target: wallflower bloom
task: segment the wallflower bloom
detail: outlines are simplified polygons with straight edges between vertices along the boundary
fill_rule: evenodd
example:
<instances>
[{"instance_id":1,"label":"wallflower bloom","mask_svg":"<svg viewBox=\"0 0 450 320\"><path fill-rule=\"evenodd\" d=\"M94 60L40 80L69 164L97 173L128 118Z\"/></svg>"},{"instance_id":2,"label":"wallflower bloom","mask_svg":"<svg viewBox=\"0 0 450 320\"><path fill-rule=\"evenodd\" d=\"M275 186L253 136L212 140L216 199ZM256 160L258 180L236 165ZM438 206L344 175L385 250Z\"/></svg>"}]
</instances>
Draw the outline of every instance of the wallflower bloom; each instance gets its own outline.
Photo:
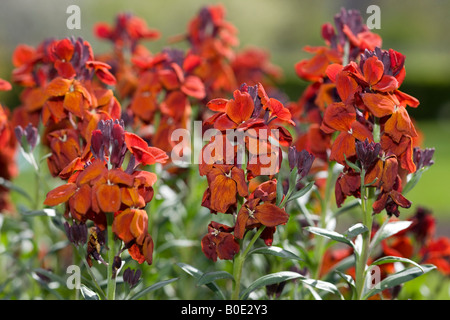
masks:
<instances>
[{"instance_id":1,"label":"wallflower bloom","mask_svg":"<svg viewBox=\"0 0 450 320\"><path fill-rule=\"evenodd\" d=\"M159 155L165 154L160 150L149 146L139 137L133 135L131 140L126 138L128 133L123 129L123 122L109 120L111 121L101 121L97 129L93 131L90 149L92 156L85 164L80 166L80 158L69 165L70 169L63 173L69 176L68 182L50 191L44 201L44 205L55 206L62 203L66 204L67 215L83 223L90 219L103 231L106 225L106 213L114 213L112 228L113 232L124 242L132 257L140 263L146 261L150 264L152 263L153 241L148 232L148 220L147 213L144 209L147 203L151 201L153 197L152 185L156 182L157 176L150 172L139 171L135 169L140 163L147 164L159 162L164 162L167 156L153 157L151 162L141 154L151 154L149 150ZM121 169L128 150L135 151L130 143L139 142L139 147L142 152L138 153L130 153L130 159L126 169ZM138 164L134 159L135 154L138 156Z\"/></svg>"},{"instance_id":2,"label":"wallflower bloom","mask_svg":"<svg viewBox=\"0 0 450 320\"><path fill-rule=\"evenodd\" d=\"M208 227L208 234L203 237L201 243L202 250L206 257L216 262L217 258L222 259L228 260L232 260L235 255L239 252L240 248L239 244L235 238L231 233L234 228L229 226L212 221Z\"/></svg>"}]
</instances>

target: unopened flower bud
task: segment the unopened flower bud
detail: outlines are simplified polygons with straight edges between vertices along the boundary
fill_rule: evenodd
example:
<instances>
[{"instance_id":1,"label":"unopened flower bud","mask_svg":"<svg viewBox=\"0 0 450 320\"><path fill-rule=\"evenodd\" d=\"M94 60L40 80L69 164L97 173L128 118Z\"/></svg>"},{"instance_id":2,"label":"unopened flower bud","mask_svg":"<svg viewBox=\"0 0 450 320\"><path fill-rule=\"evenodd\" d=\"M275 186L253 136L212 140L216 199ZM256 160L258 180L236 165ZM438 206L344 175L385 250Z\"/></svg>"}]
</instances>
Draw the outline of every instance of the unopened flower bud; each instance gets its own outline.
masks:
<instances>
[{"instance_id":1,"label":"unopened flower bud","mask_svg":"<svg viewBox=\"0 0 450 320\"><path fill-rule=\"evenodd\" d=\"M365 141L356 141L356 154L358 159L361 163L362 167L367 170L368 169L373 165L378 158L379 154L381 150L381 144L379 143L369 142L367 137Z\"/></svg>"},{"instance_id":2,"label":"unopened flower bud","mask_svg":"<svg viewBox=\"0 0 450 320\"><path fill-rule=\"evenodd\" d=\"M39 140L39 134L37 129L38 128L34 127L30 122L24 130L19 124L14 130L16 137L23 149L29 152L33 151L37 144Z\"/></svg>"},{"instance_id":3,"label":"unopened flower bud","mask_svg":"<svg viewBox=\"0 0 450 320\"><path fill-rule=\"evenodd\" d=\"M424 167L430 166L434 164L434 161L432 160L433 154L434 156L435 149L433 148L420 149L419 147L415 147L413 150L413 160L416 166L416 170L418 170Z\"/></svg>"},{"instance_id":4,"label":"unopened flower bud","mask_svg":"<svg viewBox=\"0 0 450 320\"><path fill-rule=\"evenodd\" d=\"M142 273L140 269L132 271L134 270L128 268L124 271L123 276L123 280L130 285L130 288L132 288L135 286L136 286L140 279Z\"/></svg>"},{"instance_id":5,"label":"unopened flower bud","mask_svg":"<svg viewBox=\"0 0 450 320\"><path fill-rule=\"evenodd\" d=\"M77 246L86 244L87 238L87 228L86 224L82 223L78 224L79 223L73 223L71 226L68 222L64 222L64 227L69 241Z\"/></svg>"},{"instance_id":6,"label":"unopened flower bud","mask_svg":"<svg viewBox=\"0 0 450 320\"><path fill-rule=\"evenodd\" d=\"M297 151L295 147L295 146L289 148L288 155L289 165L292 171L296 166L298 169L298 174L300 178L300 179L304 178L309 172L314 161L315 157L314 155L305 150Z\"/></svg>"}]
</instances>

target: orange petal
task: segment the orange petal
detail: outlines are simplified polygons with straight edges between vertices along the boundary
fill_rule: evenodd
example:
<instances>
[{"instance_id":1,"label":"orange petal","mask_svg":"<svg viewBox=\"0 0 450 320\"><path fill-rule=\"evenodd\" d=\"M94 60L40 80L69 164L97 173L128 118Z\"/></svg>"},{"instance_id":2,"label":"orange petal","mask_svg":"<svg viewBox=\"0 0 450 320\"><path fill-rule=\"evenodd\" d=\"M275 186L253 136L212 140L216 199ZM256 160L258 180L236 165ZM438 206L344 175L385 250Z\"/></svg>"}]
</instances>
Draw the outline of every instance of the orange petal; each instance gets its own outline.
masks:
<instances>
[{"instance_id":1,"label":"orange petal","mask_svg":"<svg viewBox=\"0 0 450 320\"><path fill-rule=\"evenodd\" d=\"M377 117L381 117L392 114L395 109L395 102L388 96L382 94L366 93L362 95L362 99L364 104L367 108L373 115Z\"/></svg>"},{"instance_id":2,"label":"orange petal","mask_svg":"<svg viewBox=\"0 0 450 320\"><path fill-rule=\"evenodd\" d=\"M335 131L340 131L342 132L347 131L351 128L351 124L355 121L356 117L356 113L354 107L345 104L340 102L332 104L326 108L323 120L320 128L326 133L332 133Z\"/></svg>"},{"instance_id":3,"label":"orange petal","mask_svg":"<svg viewBox=\"0 0 450 320\"><path fill-rule=\"evenodd\" d=\"M352 135L347 132L341 132L336 138L333 143L330 156L330 160L334 160L343 165L346 165L345 157L348 159L356 154L355 139Z\"/></svg>"},{"instance_id":4,"label":"orange petal","mask_svg":"<svg viewBox=\"0 0 450 320\"><path fill-rule=\"evenodd\" d=\"M61 203L66 202L75 194L77 188L76 184L72 183L67 183L69 184L62 185L54 189L47 193L46 199L44 201L44 205L53 206L55 206Z\"/></svg>"},{"instance_id":5,"label":"orange petal","mask_svg":"<svg viewBox=\"0 0 450 320\"><path fill-rule=\"evenodd\" d=\"M234 121L235 123L239 124L243 122L248 120L251 116L253 112L254 108L253 100L250 95L246 92L242 92L239 90L235 90L233 94L235 100L229 100L226 107L226 112L230 119Z\"/></svg>"},{"instance_id":6,"label":"orange petal","mask_svg":"<svg viewBox=\"0 0 450 320\"><path fill-rule=\"evenodd\" d=\"M58 77L51 81L46 88L46 94L51 97L54 96L62 96L66 94L69 90L73 82L73 81L68 79L64 79L60 77Z\"/></svg>"},{"instance_id":7,"label":"orange petal","mask_svg":"<svg viewBox=\"0 0 450 320\"><path fill-rule=\"evenodd\" d=\"M100 160L96 160L91 164L78 176L77 181L77 185L81 185L87 183L92 183L95 179L99 178L104 175L107 171L107 170L104 163Z\"/></svg>"},{"instance_id":8,"label":"orange petal","mask_svg":"<svg viewBox=\"0 0 450 320\"><path fill-rule=\"evenodd\" d=\"M111 183L116 184L121 184L125 185L129 187L133 186L135 177L134 176L127 173L120 169L113 169L108 171L107 178Z\"/></svg>"},{"instance_id":9,"label":"orange petal","mask_svg":"<svg viewBox=\"0 0 450 320\"><path fill-rule=\"evenodd\" d=\"M101 184L96 191L96 196L99 207L104 213L111 212L115 212L119 211L121 203L121 198L119 186L115 185Z\"/></svg>"},{"instance_id":10,"label":"orange petal","mask_svg":"<svg viewBox=\"0 0 450 320\"><path fill-rule=\"evenodd\" d=\"M391 92L395 90L399 87L399 84L396 78L392 76L386 75L384 75L378 83L372 87L372 89L383 92Z\"/></svg>"},{"instance_id":11,"label":"orange petal","mask_svg":"<svg viewBox=\"0 0 450 320\"><path fill-rule=\"evenodd\" d=\"M226 110L227 102L230 100L221 98L217 98L209 101L206 106L211 110L214 111L225 112Z\"/></svg>"},{"instance_id":12,"label":"orange petal","mask_svg":"<svg viewBox=\"0 0 450 320\"><path fill-rule=\"evenodd\" d=\"M80 118L83 118L84 108L84 100L83 96L80 92L76 91L72 91L74 92L69 92L65 94L64 101L64 108L69 111L76 116Z\"/></svg>"},{"instance_id":13,"label":"orange petal","mask_svg":"<svg viewBox=\"0 0 450 320\"><path fill-rule=\"evenodd\" d=\"M289 215L282 209L275 205L271 203L266 202L257 206L254 213L254 217L262 224L268 227L273 227L284 224L289 220Z\"/></svg>"},{"instance_id":14,"label":"orange petal","mask_svg":"<svg viewBox=\"0 0 450 320\"><path fill-rule=\"evenodd\" d=\"M71 208L72 208L78 213L83 215L87 213L91 206L91 187L87 184L83 184L79 189L69 201Z\"/></svg>"},{"instance_id":15,"label":"orange petal","mask_svg":"<svg viewBox=\"0 0 450 320\"><path fill-rule=\"evenodd\" d=\"M385 123L385 132L391 136L393 140L397 143L399 142L402 136L406 135L412 137L417 137L418 135L410 118L408 113L405 108L399 107Z\"/></svg>"},{"instance_id":16,"label":"orange petal","mask_svg":"<svg viewBox=\"0 0 450 320\"><path fill-rule=\"evenodd\" d=\"M231 171L231 175L232 179L236 182L237 188L237 190L240 196L245 197L248 195L248 188L247 184L245 180L245 175L244 170L241 169L236 167L233 167Z\"/></svg>"},{"instance_id":17,"label":"orange petal","mask_svg":"<svg viewBox=\"0 0 450 320\"><path fill-rule=\"evenodd\" d=\"M204 98L206 94L204 85L200 78L196 76L190 76L186 77L185 81L181 88L181 91L187 95L200 100Z\"/></svg>"},{"instance_id":18,"label":"orange petal","mask_svg":"<svg viewBox=\"0 0 450 320\"><path fill-rule=\"evenodd\" d=\"M232 179L227 177L221 173L216 176L210 185L211 195L211 209L218 212L225 213L231 205L236 204L236 197L237 189L236 182ZM214 170L214 169L208 173L208 179Z\"/></svg>"},{"instance_id":19,"label":"orange petal","mask_svg":"<svg viewBox=\"0 0 450 320\"><path fill-rule=\"evenodd\" d=\"M384 66L382 62L375 56L373 56L369 58L364 62L363 71L364 76L369 85L372 86L378 83L381 79L384 73Z\"/></svg>"},{"instance_id":20,"label":"orange petal","mask_svg":"<svg viewBox=\"0 0 450 320\"><path fill-rule=\"evenodd\" d=\"M127 209L121 212L117 215L114 218L114 219L112 227L113 232L122 240L126 243L128 243L133 240L134 240L135 237L133 235L130 230L130 226L134 217L134 210L127 208Z\"/></svg>"},{"instance_id":21,"label":"orange petal","mask_svg":"<svg viewBox=\"0 0 450 320\"><path fill-rule=\"evenodd\" d=\"M132 235L136 238L138 243L142 243L142 241L145 235L148 231L148 218L147 214L145 210L137 209L134 210L134 215L130 225L130 231Z\"/></svg>"},{"instance_id":22,"label":"orange petal","mask_svg":"<svg viewBox=\"0 0 450 320\"><path fill-rule=\"evenodd\" d=\"M356 80L352 77L348 76L348 72L341 72L336 75L335 82L337 91L339 96L343 102L349 104L349 102L353 101L354 100L354 96L357 91L359 88L359 86Z\"/></svg>"}]
</instances>

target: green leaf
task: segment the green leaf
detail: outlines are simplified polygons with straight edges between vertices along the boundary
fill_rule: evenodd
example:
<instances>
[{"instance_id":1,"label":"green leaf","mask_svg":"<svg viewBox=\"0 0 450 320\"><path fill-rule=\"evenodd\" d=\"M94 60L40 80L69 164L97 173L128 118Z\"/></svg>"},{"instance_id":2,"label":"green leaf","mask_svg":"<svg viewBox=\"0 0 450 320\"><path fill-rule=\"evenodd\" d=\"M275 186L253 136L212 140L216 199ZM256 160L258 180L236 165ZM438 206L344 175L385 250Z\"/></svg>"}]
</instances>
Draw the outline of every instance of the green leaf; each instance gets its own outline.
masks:
<instances>
[{"instance_id":1,"label":"green leaf","mask_svg":"<svg viewBox=\"0 0 450 320\"><path fill-rule=\"evenodd\" d=\"M99 296L92 290L87 287L83 284L81 284L80 289L81 289L81 293L84 299L87 300L99 300Z\"/></svg>"},{"instance_id":2,"label":"green leaf","mask_svg":"<svg viewBox=\"0 0 450 320\"><path fill-rule=\"evenodd\" d=\"M199 242L197 241L190 240L186 239L173 239L165 242L163 245L159 246L158 251L159 253L163 252L163 251L173 247L182 248L197 246Z\"/></svg>"},{"instance_id":3,"label":"green leaf","mask_svg":"<svg viewBox=\"0 0 450 320\"><path fill-rule=\"evenodd\" d=\"M388 222L382 225L378 231L377 231L372 240L370 246L370 251L372 251L380 242L389 237L407 228L411 225L412 221L395 221L391 222Z\"/></svg>"},{"instance_id":4,"label":"green leaf","mask_svg":"<svg viewBox=\"0 0 450 320\"><path fill-rule=\"evenodd\" d=\"M241 294L240 299L243 300L247 299L250 293L259 288L269 285L278 283L289 280L297 279L303 277L303 276L298 273L289 271L283 271L281 272L273 273L261 277L256 280Z\"/></svg>"},{"instance_id":5,"label":"green leaf","mask_svg":"<svg viewBox=\"0 0 450 320\"><path fill-rule=\"evenodd\" d=\"M338 270L335 270L336 273L345 281L346 281L349 286L352 290L356 290L355 282L353 278L353 277Z\"/></svg>"},{"instance_id":6,"label":"green leaf","mask_svg":"<svg viewBox=\"0 0 450 320\"><path fill-rule=\"evenodd\" d=\"M277 195L277 199L276 201L278 207L281 203L283 199L284 194L283 189L282 180L280 179L280 175L279 173L278 177L276 189Z\"/></svg>"},{"instance_id":7,"label":"green leaf","mask_svg":"<svg viewBox=\"0 0 450 320\"><path fill-rule=\"evenodd\" d=\"M172 279L161 281L154 284L148 287L147 287L140 291L130 298L130 300L136 300L147 294L151 292L167 285L179 279L177 278L172 278Z\"/></svg>"},{"instance_id":8,"label":"green leaf","mask_svg":"<svg viewBox=\"0 0 450 320\"><path fill-rule=\"evenodd\" d=\"M292 200L298 199L299 198L303 196L308 192L309 192L314 185L314 180L306 185L301 189L296 192L291 196L289 198L287 201L288 202Z\"/></svg>"},{"instance_id":9,"label":"green leaf","mask_svg":"<svg viewBox=\"0 0 450 320\"><path fill-rule=\"evenodd\" d=\"M415 187L421 178L423 173L425 172L428 167L426 167L420 169L411 175L411 177L407 182L405 186L402 190L402 194L405 195Z\"/></svg>"},{"instance_id":10,"label":"green leaf","mask_svg":"<svg viewBox=\"0 0 450 320\"><path fill-rule=\"evenodd\" d=\"M185 272L191 276L198 280L202 277L204 273L196 268L190 265L183 263L177 263L177 267L178 266ZM213 282L205 285L222 299L224 300L226 299L224 295L218 286Z\"/></svg>"},{"instance_id":11,"label":"green leaf","mask_svg":"<svg viewBox=\"0 0 450 320\"><path fill-rule=\"evenodd\" d=\"M393 256L385 256L373 262L371 265L379 265L388 263L392 263L399 262L412 264L417 267L421 269L424 273L426 271L424 270L423 270L422 266L411 260L406 258Z\"/></svg>"},{"instance_id":12,"label":"green leaf","mask_svg":"<svg viewBox=\"0 0 450 320\"><path fill-rule=\"evenodd\" d=\"M368 228L364 225L361 223L357 223L349 228L345 234L345 237L349 239L353 239L354 238L360 234L364 233L368 231Z\"/></svg>"},{"instance_id":13,"label":"green leaf","mask_svg":"<svg viewBox=\"0 0 450 320\"><path fill-rule=\"evenodd\" d=\"M289 251L283 249L279 247L273 246L269 246L271 247L262 247L256 248L250 251L249 254L267 254L276 256L288 259L295 260L303 261L303 259L302 259L293 253Z\"/></svg>"},{"instance_id":14,"label":"green leaf","mask_svg":"<svg viewBox=\"0 0 450 320\"><path fill-rule=\"evenodd\" d=\"M323 290L337 295L342 299L343 299L343 297L338 288L332 283L326 281L313 279L310 279L302 276L299 280L303 282L303 283L313 287L317 289Z\"/></svg>"},{"instance_id":15,"label":"green leaf","mask_svg":"<svg viewBox=\"0 0 450 320\"><path fill-rule=\"evenodd\" d=\"M294 188L297 183L298 169L297 167L294 167L290 173L289 180L289 189L290 189Z\"/></svg>"},{"instance_id":16,"label":"green leaf","mask_svg":"<svg viewBox=\"0 0 450 320\"><path fill-rule=\"evenodd\" d=\"M354 171L355 169L355 172L359 173L361 172L361 168L356 165L356 164L351 162L347 160L345 153L344 155L345 161L349 167L351 167Z\"/></svg>"},{"instance_id":17,"label":"green leaf","mask_svg":"<svg viewBox=\"0 0 450 320\"><path fill-rule=\"evenodd\" d=\"M353 243L343 235L337 232L321 228L315 227L305 227L306 230L310 232L324 237L333 240L343 243L344 243L352 247L354 247Z\"/></svg>"},{"instance_id":18,"label":"green leaf","mask_svg":"<svg viewBox=\"0 0 450 320\"><path fill-rule=\"evenodd\" d=\"M56 216L56 210L50 208L46 208L46 209L39 210L35 210L22 212L23 215L28 216L45 216L52 217Z\"/></svg>"},{"instance_id":19,"label":"green leaf","mask_svg":"<svg viewBox=\"0 0 450 320\"><path fill-rule=\"evenodd\" d=\"M348 202L343 206L334 212L334 217L337 217L342 214L353 209L353 208L360 207L361 204L360 199L355 199L353 200Z\"/></svg>"},{"instance_id":20,"label":"green leaf","mask_svg":"<svg viewBox=\"0 0 450 320\"><path fill-rule=\"evenodd\" d=\"M384 279L377 285L366 293L363 298L365 300L374 295L386 289L391 288L409 281L431 271L437 268L433 265L422 265L422 268L414 267L408 268L400 271L392 275L391 275Z\"/></svg>"},{"instance_id":21,"label":"green leaf","mask_svg":"<svg viewBox=\"0 0 450 320\"><path fill-rule=\"evenodd\" d=\"M2 177L0 177L0 186L1 186L12 191L14 191L20 194L26 198L31 202L33 202L33 200L32 198L25 190L18 186L14 184L10 181L5 179Z\"/></svg>"},{"instance_id":22,"label":"green leaf","mask_svg":"<svg viewBox=\"0 0 450 320\"><path fill-rule=\"evenodd\" d=\"M197 285L199 286L208 284L216 280L221 279L232 279L234 282L234 277L229 272L223 271L216 271L212 272L204 273L198 280Z\"/></svg>"}]
</instances>

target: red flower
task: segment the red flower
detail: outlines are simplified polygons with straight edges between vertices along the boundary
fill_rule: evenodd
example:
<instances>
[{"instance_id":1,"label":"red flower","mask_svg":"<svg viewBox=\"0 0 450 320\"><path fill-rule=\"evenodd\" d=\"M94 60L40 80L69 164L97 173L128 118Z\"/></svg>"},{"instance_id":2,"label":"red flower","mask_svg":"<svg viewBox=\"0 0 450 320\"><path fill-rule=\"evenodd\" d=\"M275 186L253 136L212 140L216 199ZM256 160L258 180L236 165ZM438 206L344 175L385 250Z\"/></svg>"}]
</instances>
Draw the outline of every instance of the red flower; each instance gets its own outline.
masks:
<instances>
[{"instance_id":1,"label":"red flower","mask_svg":"<svg viewBox=\"0 0 450 320\"><path fill-rule=\"evenodd\" d=\"M259 197L248 201L243 205L239 211L237 216L234 234L236 238L240 239L244 238L245 230L250 229L263 225L267 227L275 227L279 225L284 225L288 221L289 215L284 210L269 202L260 203Z\"/></svg>"},{"instance_id":2,"label":"red flower","mask_svg":"<svg viewBox=\"0 0 450 320\"><path fill-rule=\"evenodd\" d=\"M220 165L216 164L207 174L207 178L210 192L210 204L209 208L214 211L224 213L228 211L229 207L237 203L237 194L243 197L248 196L248 188L245 179L244 171L241 169L231 165Z\"/></svg>"},{"instance_id":3,"label":"red flower","mask_svg":"<svg viewBox=\"0 0 450 320\"><path fill-rule=\"evenodd\" d=\"M217 258L222 259L228 260L232 260L235 255L239 252L240 248L239 243L231 233L234 228L212 221L208 227L208 234L203 237L201 243L202 250L206 257L216 262Z\"/></svg>"},{"instance_id":4,"label":"red flower","mask_svg":"<svg viewBox=\"0 0 450 320\"><path fill-rule=\"evenodd\" d=\"M425 247L421 249L420 253L423 257L422 263L429 263L435 265L440 272L446 276L450 275L450 239L446 237L440 237L439 239L433 240Z\"/></svg>"}]
</instances>

